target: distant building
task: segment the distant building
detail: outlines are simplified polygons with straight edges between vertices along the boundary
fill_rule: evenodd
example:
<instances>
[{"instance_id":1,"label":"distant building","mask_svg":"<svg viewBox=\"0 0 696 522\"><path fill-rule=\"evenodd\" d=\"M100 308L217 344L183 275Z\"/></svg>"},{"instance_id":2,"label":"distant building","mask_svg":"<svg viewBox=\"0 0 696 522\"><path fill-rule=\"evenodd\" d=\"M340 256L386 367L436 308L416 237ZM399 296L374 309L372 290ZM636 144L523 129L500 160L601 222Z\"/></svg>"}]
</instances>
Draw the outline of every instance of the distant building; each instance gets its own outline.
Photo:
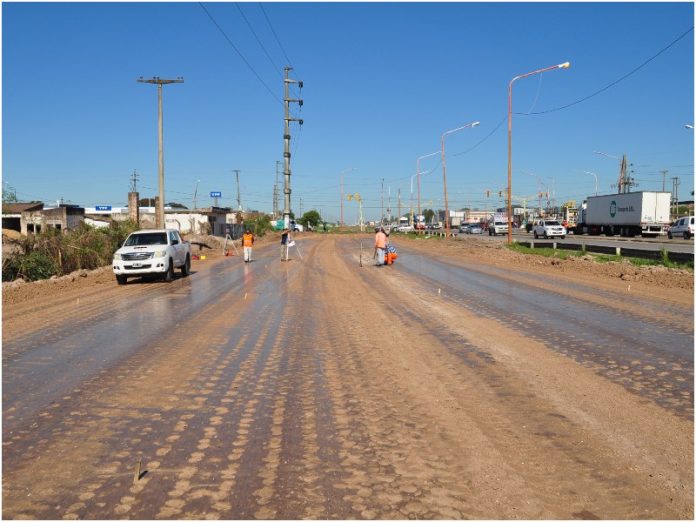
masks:
<instances>
[{"instance_id":1,"label":"distant building","mask_svg":"<svg viewBox=\"0 0 696 522\"><path fill-rule=\"evenodd\" d=\"M22 225L21 221L22 217L22 212L27 211L33 212L43 210L44 204L42 203L32 203L2 203L2 228L12 230L22 233Z\"/></svg>"},{"instance_id":2,"label":"distant building","mask_svg":"<svg viewBox=\"0 0 696 522\"><path fill-rule=\"evenodd\" d=\"M449 223L451 228L455 228L459 226L466 221L466 217L467 211L463 210L453 210L449 209ZM437 213L438 222L443 223L443 226L445 226L445 210L438 210Z\"/></svg>"},{"instance_id":3,"label":"distant building","mask_svg":"<svg viewBox=\"0 0 696 522\"><path fill-rule=\"evenodd\" d=\"M3 204L3 228L8 228L19 232L23 235L36 234L51 228L61 231L76 229L84 221L85 209L76 205L62 204L57 207L45 208L43 203L13 203L11 204Z\"/></svg>"},{"instance_id":4,"label":"distant building","mask_svg":"<svg viewBox=\"0 0 696 522\"><path fill-rule=\"evenodd\" d=\"M193 210L169 207L165 207L165 227L178 230L182 234L208 234L223 237L227 234L239 236L237 229L239 225L237 218L238 213L227 207L217 207L201 208ZM95 206L86 208L85 211L91 223L100 226L100 222L107 220L124 221L132 218L128 207ZM156 208L140 206L139 211L140 220L139 227L147 229L156 228Z\"/></svg>"}]
</instances>

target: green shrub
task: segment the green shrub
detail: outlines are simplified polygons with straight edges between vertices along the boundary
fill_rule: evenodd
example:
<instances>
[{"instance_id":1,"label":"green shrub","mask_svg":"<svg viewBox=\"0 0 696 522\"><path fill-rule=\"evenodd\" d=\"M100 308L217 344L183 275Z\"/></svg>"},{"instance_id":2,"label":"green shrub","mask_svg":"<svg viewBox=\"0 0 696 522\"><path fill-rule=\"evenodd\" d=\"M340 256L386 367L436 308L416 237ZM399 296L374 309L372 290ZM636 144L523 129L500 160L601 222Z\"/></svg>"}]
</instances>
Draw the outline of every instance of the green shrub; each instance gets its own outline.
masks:
<instances>
[{"instance_id":1,"label":"green shrub","mask_svg":"<svg viewBox=\"0 0 696 522\"><path fill-rule=\"evenodd\" d=\"M262 215L258 215L254 217L246 219L244 222L244 228L252 231L253 234L258 237L262 237L269 231L273 230L273 226L271 224L271 220L270 216L264 214Z\"/></svg>"},{"instance_id":2,"label":"green shrub","mask_svg":"<svg viewBox=\"0 0 696 522\"><path fill-rule=\"evenodd\" d=\"M34 281L49 278L57 273L57 267L54 259L45 253L38 251L34 251L27 254L19 254L10 256L3 260L2 273L2 277L4 281L13 280L21 278L27 281Z\"/></svg>"},{"instance_id":3,"label":"green shrub","mask_svg":"<svg viewBox=\"0 0 696 522\"><path fill-rule=\"evenodd\" d=\"M16 252L7 256L3 261L3 280L11 280L21 277L27 280L34 280L47 278L53 275L62 275L81 269L94 269L111 264L113 254L122 244L128 234L138 229L137 224L131 221L112 223L109 227L98 229L82 223L77 229L62 233L51 228L40 234L17 241L18 248Z\"/></svg>"}]
</instances>

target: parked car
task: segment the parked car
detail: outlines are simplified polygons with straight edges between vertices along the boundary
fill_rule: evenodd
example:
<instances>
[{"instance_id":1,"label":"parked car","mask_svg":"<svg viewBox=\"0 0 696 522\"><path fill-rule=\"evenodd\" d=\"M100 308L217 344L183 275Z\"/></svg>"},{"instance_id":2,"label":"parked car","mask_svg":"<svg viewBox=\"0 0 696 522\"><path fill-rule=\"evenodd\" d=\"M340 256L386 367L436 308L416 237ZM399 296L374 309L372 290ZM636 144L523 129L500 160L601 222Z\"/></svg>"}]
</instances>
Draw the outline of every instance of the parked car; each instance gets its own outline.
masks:
<instances>
[{"instance_id":1,"label":"parked car","mask_svg":"<svg viewBox=\"0 0 696 522\"><path fill-rule=\"evenodd\" d=\"M471 225L472 224L461 224L458 229L460 233L469 233L469 229Z\"/></svg>"},{"instance_id":2,"label":"parked car","mask_svg":"<svg viewBox=\"0 0 696 522\"><path fill-rule=\"evenodd\" d=\"M543 236L544 238L555 237L565 238L567 234L567 230L556 220L539 220L533 230L535 239L539 239L539 236Z\"/></svg>"},{"instance_id":3,"label":"parked car","mask_svg":"<svg viewBox=\"0 0 696 522\"><path fill-rule=\"evenodd\" d=\"M687 216L679 219L673 223L668 231L668 238L671 239L674 237L682 237L688 240L696 234L696 227L694 221L694 216Z\"/></svg>"},{"instance_id":4,"label":"parked car","mask_svg":"<svg viewBox=\"0 0 696 522\"><path fill-rule=\"evenodd\" d=\"M476 224L473 224L468 227L468 233L471 234L482 234L483 230L480 225Z\"/></svg>"},{"instance_id":5,"label":"parked car","mask_svg":"<svg viewBox=\"0 0 696 522\"><path fill-rule=\"evenodd\" d=\"M174 268L180 268L183 276L188 276L190 272L191 261L190 244L182 239L177 230L171 229L157 229L155 230L141 230L131 233L126 239L122 247L117 250L113 257L113 270L118 284L126 284L128 277L148 275L157 275L163 277L168 283L174 279Z\"/></svg>"},{"instance_id":6,"label":"parked car","mask_svg":"<svg viewBox=\"0 0 696 522\"><path fill-rule=\"evenodd\" d=\"M396 227L396 231L405 233L412 232L414 231L414 227L411 225L400 225Z\"/></svg>"}]
</instances>

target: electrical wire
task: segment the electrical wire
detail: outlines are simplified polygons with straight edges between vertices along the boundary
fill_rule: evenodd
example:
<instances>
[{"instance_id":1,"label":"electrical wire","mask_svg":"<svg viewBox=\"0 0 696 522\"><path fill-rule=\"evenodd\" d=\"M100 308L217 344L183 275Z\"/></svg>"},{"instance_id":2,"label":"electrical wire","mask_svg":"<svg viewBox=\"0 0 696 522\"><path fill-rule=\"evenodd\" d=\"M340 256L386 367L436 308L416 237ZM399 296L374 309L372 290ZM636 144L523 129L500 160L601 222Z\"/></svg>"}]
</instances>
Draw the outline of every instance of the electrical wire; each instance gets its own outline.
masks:
<instances>
[{"instance_id":1,"label":"electrical wire","mask_svg":"<svg viewBox=\"0 0 696 522\"><path fill-rule=\"evenodd\" d=\"M500 127L504 123L507 118L507 114L493 129L491 132L473 146L466 150L458 153L453 154L453 156L459 156L470 152L478 147L492 136Z\"/></svg>"},{"instance_id":2,"label":"electrical wire","mask_svg":"<svg viewBox=\"0 0 696 522\"><path fill-rule=\"evenodd\" d=\"M239 3L235 2L235 5L244 20L268 59L276 70L281 78L283 77L282 73L271 57L266 48L263 44L244 13L239 5Z\"/></svg>"},{"instance_id":3,"label":"electrical wire","mask_svg":"<svg viewBox=\"0 0 696 522\"><path fill-rule=\"evenodd\" d=\"M202 2L199 2L199 6L203 9L213 23L230 45L242 59L247 66L266 89L272 97L282 105L283 101L277 96L263 80L236 46L217 22Z\"/></svg>"},{"instance_id":4,"label":"electrical wire","mask_svg":"<svg viewBox=\"0 0 696 522\"><path fill-rule=\"evenodd\" d=\"M539 73L539 78L537 92L533 102L530 108L528 109L527 114L530 114L535 107L537 103L540 94L543 76L542 72L540 75Z\"/></svg>"},{"instance_id":5,"label":"electrical wire","mask_svg":"<svg viewBox=\"0 0 696 522\"><path fill-rule=\"evenodd\" d=\"M599 90L587 96L576 101L563 106L543 111L526 113L514 113L520 115L538 115L545 114L562 110L586 101L616 85L632 75L644 67L649 63L658 57L694 30L693 26L678 37L657 53L629 72L613 82Z\"/></svg>"},{"instance_id":6,"label":"electrical wire","mask_svg":"<svg viewBox=\"0 0 696 522\"><path fill-rule=\"evenodd\" d=\"M691 32L695 28L693 26L657 53L637 67L622 77L594 93L572 103L556 108L544 111L521 113L513 113L516 115L522 116L539 115L557 111L576 105L593 97L607 90L630 76L645 66L666 51ZM496 126L493 130L480 141L470 148L461 152L452 155L457 156L465 154L474 150L490 138L498 129L503 123L507 117L506 115ZM535 99L533 106L537 103Z\"/></svg>"},{"instance_id":7,"label":"electrical wire","mask_svg":"<svg viewBox=\"0 0 696 522\"><path fill-rule=\"evenodd\" d=\"M261 2L258 3L268 24L284 56L287 61L288 65L293 66L283 46L278 37L276 32L273 27L267 14Z\"/></svg>"}]
</instances>

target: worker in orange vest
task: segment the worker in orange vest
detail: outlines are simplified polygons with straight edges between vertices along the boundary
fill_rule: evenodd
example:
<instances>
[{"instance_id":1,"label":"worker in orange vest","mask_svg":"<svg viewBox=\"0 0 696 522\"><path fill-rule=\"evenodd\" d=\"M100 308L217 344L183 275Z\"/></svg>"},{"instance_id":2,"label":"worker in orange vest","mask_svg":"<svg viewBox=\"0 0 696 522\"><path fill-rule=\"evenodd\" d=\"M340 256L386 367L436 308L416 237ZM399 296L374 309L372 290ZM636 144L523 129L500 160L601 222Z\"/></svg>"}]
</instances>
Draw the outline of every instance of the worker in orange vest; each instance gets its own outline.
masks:
<instances>
[{"instance_id":1,"label":"worker in orange vest","mask_svg":"<svg viewBox=\"0 0 696 522\"><path fill-rule=\"evenodd\" d=\"M252 254L252 248L254 241L254 236L252 232L248 229L244 232L242 240L244 257L244 262L251 262Z\"/></svg>"}]
</instances>

